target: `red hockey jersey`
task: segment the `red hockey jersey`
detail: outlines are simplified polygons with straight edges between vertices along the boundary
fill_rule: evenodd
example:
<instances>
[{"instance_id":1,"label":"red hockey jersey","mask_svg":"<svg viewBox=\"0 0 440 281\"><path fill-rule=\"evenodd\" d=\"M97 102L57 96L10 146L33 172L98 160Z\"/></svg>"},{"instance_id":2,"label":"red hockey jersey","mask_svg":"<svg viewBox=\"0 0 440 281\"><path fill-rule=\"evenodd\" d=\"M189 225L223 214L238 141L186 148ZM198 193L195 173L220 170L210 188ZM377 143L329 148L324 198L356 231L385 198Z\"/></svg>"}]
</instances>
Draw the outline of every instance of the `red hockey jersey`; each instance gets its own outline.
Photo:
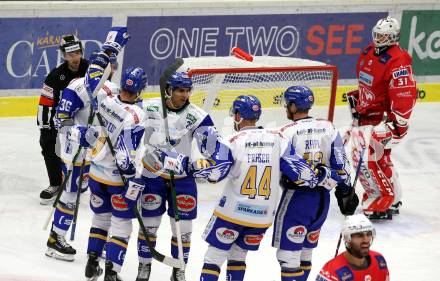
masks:
<instances>
[{"instance_id":1,"label":"red hockey jersey","mask_svg":"<svg viewBox=\"0 0 440 281\"><path fill-rule=\"evenodd\" d=\"M364 49L359 58L356 69L357 77L359 81L359 95L356 109L360 116L361 125L376 125L380 123L385 112L387 116L387 122L393 122L397 135L402 137L406 133L408 120L415 104L417 91L411 65L412 59L410 55L398 45L394 45L380 55L375 55L375 48L372 43Z\"/></svg>"},{"instance_id":2,"label":"red hockey jersey","mask_svg":"<svg viewBox=\"0 0 440 281\"><path fill-rule=\"evenodd\" d=\"M389 281L389 273L386 262L383 256L379 253L370 250L369 254L371 262L368 268L360 270L354 269L348 264L348 262L344 256L345 252L339 255L335 258L326 263L318 275L315 281L385 281Z\"/></svg>"}]
</instances>

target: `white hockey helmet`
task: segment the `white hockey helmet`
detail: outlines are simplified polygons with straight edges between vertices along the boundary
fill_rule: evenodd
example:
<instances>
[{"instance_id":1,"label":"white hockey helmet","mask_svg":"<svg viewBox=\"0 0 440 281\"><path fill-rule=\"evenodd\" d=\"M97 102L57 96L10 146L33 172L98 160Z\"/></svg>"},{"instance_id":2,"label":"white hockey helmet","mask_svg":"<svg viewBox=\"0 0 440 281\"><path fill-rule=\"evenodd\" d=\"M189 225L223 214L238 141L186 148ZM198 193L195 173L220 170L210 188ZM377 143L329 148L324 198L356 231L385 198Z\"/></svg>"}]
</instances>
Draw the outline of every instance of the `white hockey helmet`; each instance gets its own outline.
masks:
<instances>
[{"instance_id":1,"label":"white hockey helmet","mask_svg":"<svg viewBox=\"0 0 440 281\"><path fill-rule=\"evenodd\" d=\"M375 234L375 230L372 223L371 222L364 214L356 214L358 215L347 216L345 220L343 221L342 226L341 233L346 243L350 242L352 234L366 232L371 231L372 233L372 237L374 240Z\"/></svg>"},{"instance_id":2,"label":"white hockey helmet","mask_svg":"<svg viewBox=\"0 0 440 281\"><path fill-rule=\"evenodd\" d=\"M379 47L390 46L395 44L399 41L400 37L400 25L397 19L389 16L387 18L381 19L375 25L372 30L372 35L375 47Z\"/></svg>"}]
</instances>

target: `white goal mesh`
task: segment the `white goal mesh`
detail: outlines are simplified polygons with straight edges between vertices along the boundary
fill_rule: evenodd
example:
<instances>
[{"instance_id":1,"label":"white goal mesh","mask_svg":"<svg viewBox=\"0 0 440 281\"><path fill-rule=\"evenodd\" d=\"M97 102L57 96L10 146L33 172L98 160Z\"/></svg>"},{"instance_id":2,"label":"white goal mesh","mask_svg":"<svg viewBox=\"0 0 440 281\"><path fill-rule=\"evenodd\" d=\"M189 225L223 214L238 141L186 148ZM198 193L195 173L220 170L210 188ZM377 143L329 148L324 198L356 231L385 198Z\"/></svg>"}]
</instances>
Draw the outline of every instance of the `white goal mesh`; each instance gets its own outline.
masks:
<instances>
[{"instance_id":1,"label":"white goal mesh","mask_svg":"<svg viewBox=\"0 0 440 281\"><path fill-rule=\"evenodd\" d=\"M232 101L239 95L253 95L259 98L262 104L263 110L259 125L274 127L287 123L282 97L283 92L289 87L295 85L307 85L313 90L315 97L315 103L310 115L332 120L334 108L334 98L336 89L337 73L336 67L319 62L301 59L276 57L254 57L253 62L248 62L232 56L230 57L205 57L184 59L184 64L178 71L188 71L193 80L194 88L190 101L200 106L210 113L217 127L226 133L231 133L232 123L228 114Z\"/></svg>"}]
</instances>

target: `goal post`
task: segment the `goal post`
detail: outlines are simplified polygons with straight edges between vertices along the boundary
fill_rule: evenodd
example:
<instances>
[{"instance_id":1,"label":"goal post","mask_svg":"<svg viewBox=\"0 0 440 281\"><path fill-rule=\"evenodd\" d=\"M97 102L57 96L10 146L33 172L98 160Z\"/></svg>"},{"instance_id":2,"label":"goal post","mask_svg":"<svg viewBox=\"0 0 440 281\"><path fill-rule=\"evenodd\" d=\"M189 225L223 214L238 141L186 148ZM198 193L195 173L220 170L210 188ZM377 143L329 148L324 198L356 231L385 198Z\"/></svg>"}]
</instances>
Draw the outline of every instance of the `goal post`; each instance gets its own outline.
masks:
<instances>
[{"instance_id":1,"label":"goal post","mask_svg":"<svg viewBox=\"0 0 440 281\"><path fill-rule=\"evenodd\" d=\"M333 120L338 73L336 66L305 59L268 56L254 56L251 62L232 56L225 57L201 57L185 58L184 63L177 71L187 71L193 82L193 91L190 101L201 107L215 117L216 126L221 127L220 118L226 119L228 112L233 101L238 95L253 95L259 98L262 104L262 115L263 125L273 122L270 126L279 126L287 122L285 111L283 107L283 93L289 87L295 85L305 85L310 87L314 93L315 99L314 105L310 113L311 116Z\"/></svg>"}]
</instances>

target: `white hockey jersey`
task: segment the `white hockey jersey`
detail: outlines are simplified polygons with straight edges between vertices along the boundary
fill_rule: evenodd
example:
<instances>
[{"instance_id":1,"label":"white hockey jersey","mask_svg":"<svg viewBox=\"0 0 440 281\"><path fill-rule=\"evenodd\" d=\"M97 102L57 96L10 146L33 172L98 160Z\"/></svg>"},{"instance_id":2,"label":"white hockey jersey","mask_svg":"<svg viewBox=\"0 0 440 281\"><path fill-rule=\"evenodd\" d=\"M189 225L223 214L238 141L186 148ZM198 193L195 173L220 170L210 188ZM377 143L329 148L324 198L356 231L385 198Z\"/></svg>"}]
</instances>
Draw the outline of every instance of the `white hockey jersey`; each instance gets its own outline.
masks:
<instances>
[{"instance_id":1,"label":"white hockey jersey","mask_svg":"<svg viewBox=\"0 0 440 281\"><path fill-rule=\"evenodd\" d=\"M85 78L79 78L71 81L71 82L63 91L56 111L55 122L61 126L58 133L58 139L57 141L60 148L60 157L65 164L70 164L79 148L79 145L68 140L67 136L72 125L87 125L90 114L91 103L85 87ZM110 96L117 95L119 91L118 86L112 82L106 81L98 93L100 99ZM81 153L77 159L75 165L81 165L84 153ZM86 159L90 159L90 155L88 155Z\"/></svg>"},{"instance_id":2,"label":"white hockey jersey","mask_svg":"<svg viewBox=\"0 0 440 281\"><path fill-rule=\"evenodd\" d=\"M222 140L218 134L211 119L207 113L197 106L190 103L183 108L175 111L167 109L167 116L170 138L170 142L174 150L178 153L191 157L192 149L192 141L195 139L200 152L207 158L217 160L216 157L221 149L225 150ZM167 178L170 176L157 163L157 159L151 156L153 152L158 149L166 151L169 149L166 143L166 135L163 116L162 104L160 98L155 98L144 100L142 105L145 115L145 131L143 144L145 151L142 162L144 168L143 175L149 177L153 175ZM188 176L184 174L182 175L175 175L175 178L182 178ZM218 159L222 161L228 159Z\"/></svg>"},{"instance_id":3,"label":"white hockey jersey","mask_svg":"<svg viewBox=\"0 0 440 281\"><path fill-rule=\"evenodd\" d=\"M220 200L214 211L215 215L225 220L241 225L260 228L268 227L272 224L278 202L280 190L279 181L282 173L287 175L292 180L314 180L314 173L300 156L295 154L295 150L289 140L278 131L253 127L248 127L241 130L229 138L229 146L232 152L233 164L227 177L227 182Z\"/></svg>"},{"instance_id":4,"label":"white hockey jersey","mask_svg":"<svg viewBox=\"0 0 440 281\"><path fill-rule=\"evenodd\" d=\"M119 168L131 175L135 172L126 170L132 170L135 157L136 150L144 130L141 125L144 118L144 113L138 103L127 103L120 100L119 96L105 97L98 95L98 107L106 128L101 130L100 135L97 142L92 150L92 161L90 169L89 176L95 180L102 183L115 186L123 186L124 184L118 169L116 165L115 158L112 154L106 141L105 134L108 134L115 150Z\"/></svg>"},{"instance_id":5,"label":"white hockey jersey","mask_svg":"<svg viewBox=\"0 0 440 281\"><path fill-rule=\"evenodd\" d=\"M305 160L310 164L314 166L322 164L337 172L343 181L349 180L349 166L343 145L341 137L339 133L330 121L322 119L316 119L312 117L307 117L309 118L300 119L284 126L279 130L287 137L288 137L294 146L298 154L302 155Z\"/></svg>"}]
</instances>

